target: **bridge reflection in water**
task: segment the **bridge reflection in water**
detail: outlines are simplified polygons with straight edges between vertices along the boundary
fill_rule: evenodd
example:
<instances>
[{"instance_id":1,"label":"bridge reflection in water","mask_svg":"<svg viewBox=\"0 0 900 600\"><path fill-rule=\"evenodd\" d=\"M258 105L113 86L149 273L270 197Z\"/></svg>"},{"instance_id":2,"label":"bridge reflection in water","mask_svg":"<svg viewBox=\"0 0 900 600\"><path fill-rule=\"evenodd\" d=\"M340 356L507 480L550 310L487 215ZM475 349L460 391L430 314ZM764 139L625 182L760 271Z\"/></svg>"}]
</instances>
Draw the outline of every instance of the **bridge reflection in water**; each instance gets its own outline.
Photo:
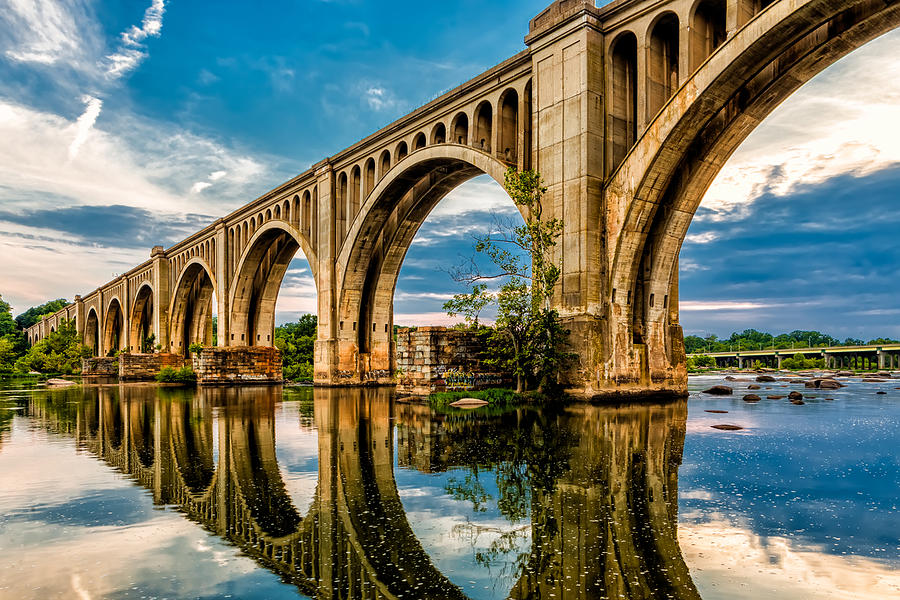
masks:
<instances>
[{"instance_id":1,"label":"bridge reflection in water","mask_svg":"<svg viewBox=\"0 0 900 600\"><path fill-rule=\"evenodd\" d=\"M530 519L530 547L516 557L509 598L641 598L699 599L677 542L677 480L685 433L687 403L609 408L585 405L555 409L520 409L494 415L440 414L425 406L395 403L388 390L315 389L313 422L318 435L318 481L313 501L304 515L296 508L276 460L275 414L282 391L265 388L203 389L195 393L146 388L113 387L35 396L28 407L33 419L57 433L75 435L80 445L152 492L155 503L176 506L188 518L235 545L261 565L316 598L467 598L463 590L435 566L407 519L393 470L395 443L400 466L430 473L454 469L496 472L499 511L512 521ZM504 552L503 537L477 560L489 569L493 551ZM479 493L463 485L454 492L465 499Z\"/></svg>"}]
</instances>

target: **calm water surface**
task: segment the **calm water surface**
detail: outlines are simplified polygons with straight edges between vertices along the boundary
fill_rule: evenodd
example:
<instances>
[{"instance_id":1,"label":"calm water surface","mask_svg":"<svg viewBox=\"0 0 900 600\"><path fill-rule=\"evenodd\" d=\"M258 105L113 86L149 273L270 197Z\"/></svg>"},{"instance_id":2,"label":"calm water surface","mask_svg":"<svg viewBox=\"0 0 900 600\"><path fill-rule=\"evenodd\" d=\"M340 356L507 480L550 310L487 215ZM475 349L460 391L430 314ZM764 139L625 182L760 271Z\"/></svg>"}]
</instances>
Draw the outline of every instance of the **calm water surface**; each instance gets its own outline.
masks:
<instances>
[{"instance_id":1,"label":"calm water surface","mask_svg":"<svg viewBox=\"0 0 900 600\"><path fill-rule=\"evenodd\" d=\"M854 381L840 391L813 391L803 407L776 399L750 404L740 400L750 382L733 382L737 395L718 399L697 393L719 379L693 379L689 401L658 405L437 412L423 406L398 402L385 390L240 389L191 391L147 386L89 387L55 391L29 388L21 382L0 382L0 598L559 598L704 598L900 598L900 378L886 384ZM803 386L776 382L761 395L783 394ZM744 427L731 433L711 428L718 423Z\"/></svg>"}]
</instances>

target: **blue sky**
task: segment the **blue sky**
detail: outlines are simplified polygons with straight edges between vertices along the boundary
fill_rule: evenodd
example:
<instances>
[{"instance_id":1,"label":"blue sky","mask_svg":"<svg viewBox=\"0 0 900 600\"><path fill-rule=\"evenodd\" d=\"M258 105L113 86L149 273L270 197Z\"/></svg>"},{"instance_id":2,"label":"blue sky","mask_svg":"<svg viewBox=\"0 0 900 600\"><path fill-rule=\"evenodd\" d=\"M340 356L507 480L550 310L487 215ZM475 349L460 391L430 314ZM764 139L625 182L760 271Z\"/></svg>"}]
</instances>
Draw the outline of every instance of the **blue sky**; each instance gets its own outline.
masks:
<instances>
[{"instance_id":1,"label":"blue sky","mask_svg":"<svg viewBox=\"0 0 900 600\"><path fill-rule=\"evenodd\" d=\"M47 299L85 293L147 258L153 244L169 245L436 96L521 50L528 23L549 1L421 3L351 0L270 2L260 11L244 3L174 1L6 0L0 6L0 186L0 292L17 313ZM866 46L815 78L777 110L736 153L708 193L682 253L682 320L686 333L726 333L749 326L767 330L822 329L840 337L900 336L896 184L900 177L900 36L896 32ZM444 272L449 257L468 254L472 235L490 221L489 211L511 214L511 203L494 183L478 179L457 189L433 213L408 254L395 297L396 323L446 323L440 304L456 290ZM280 322L315 308L314 287L305 264L298 259L287 276L278 304Z\"/></svg>"}]
</instances>

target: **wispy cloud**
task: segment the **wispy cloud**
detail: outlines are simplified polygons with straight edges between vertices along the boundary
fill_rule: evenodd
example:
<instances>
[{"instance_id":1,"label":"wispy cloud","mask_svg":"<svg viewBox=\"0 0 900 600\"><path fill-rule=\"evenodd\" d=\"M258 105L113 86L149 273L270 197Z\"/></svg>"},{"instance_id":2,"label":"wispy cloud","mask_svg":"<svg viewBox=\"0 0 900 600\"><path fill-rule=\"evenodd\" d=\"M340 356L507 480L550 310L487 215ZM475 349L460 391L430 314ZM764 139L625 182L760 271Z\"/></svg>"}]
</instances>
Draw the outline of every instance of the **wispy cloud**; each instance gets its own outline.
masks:
<instances>
[{"instance_id":1,"label":"wispy cloud","mask_svg":"<svg viewBox=\"0 0 900 600\"><path fill-rule=\"evenodd\" d=\"M102 106L102 100L89 96L85 96L81 99L85 102L86 108L84 112L77 120L75 124L75 137L69 147L69 159L72 160L77 156L79 150L87 139L100 113Z\"/></svg>"},{"instance_id":2,"label":"wispy cloud","mask_svg":"<svg viewBox=\"0 0 900 600\"><path fill-rule=\"evenodd\" d=\"M17 62L51 65L61 62L76 64L81 62L85 56L84 47L87 39L92 39L96 33L95 28L83 25L90 22L87 16L87 9L79 2L63 3L52 0L7 0L0 11L5 26L0 29L0 39L6 44L5 57Z\"/></svg>"},{"instance_id":3,"label":"wispy cloud","mask_svg":"<svg viewBox=\"0 0 900 600\"><path fill-rule=\"evenodd\" d=\"M147 56L144 44L145 40L150 37L159 37L161 33L165 6L164 0L152 0L151 5L146 10L140 27L134 25L123 32L120 37L121 43L113 53L105 57L106 74L111 80L120 78L137 67Z\"/></svg>"}]
</instances>

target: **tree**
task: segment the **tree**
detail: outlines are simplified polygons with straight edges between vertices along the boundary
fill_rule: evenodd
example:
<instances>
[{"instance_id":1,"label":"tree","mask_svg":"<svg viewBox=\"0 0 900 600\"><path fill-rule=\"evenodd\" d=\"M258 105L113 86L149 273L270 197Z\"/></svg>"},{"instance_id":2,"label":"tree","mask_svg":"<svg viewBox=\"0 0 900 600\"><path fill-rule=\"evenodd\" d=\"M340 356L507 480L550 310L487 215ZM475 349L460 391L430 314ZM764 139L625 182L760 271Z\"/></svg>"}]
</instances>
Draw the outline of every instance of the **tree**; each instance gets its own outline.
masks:
<instances>
[{"instance_id":1,"label":"tree","mask_svg":"<svg viewBox=\"0 0 900 600\"><path fill-rule=\"evenodd\" d=\"M19 328L12 316L11 311L11 306L6 302L2 300L2 296L0 296L0 337L15 334Z\"/></svg>"},{"instance_id":2,"label":"tree","mask_svg":"<svg viewBox=\"0 0 900 600\"><path fill-rule=\"evenodd\" d=\"M525 210L525 224L518 226L496 220L490 233L475 237L474 252L486 257L493 267L490 272L484 272L474 257L450 273L453 279L470 287L470 292L458 294L443 305L450 316L462 315L470 325L477 327L479 314L488 304L495 304L497 311L496 322L489 335L489 362L509 370L515 375L519 393L534 387L543 392L556 385L563 364L573 356L564 350L568 333L561 325L558 314L549 304L560 275L560 268L554 261L554 249L562 232L563 222L555 218L543 219L542 197L546 191L539 173L530 169L520 173L511 167L506 173L504 187L516 205ZM503 282L495 293L488 290L488 281Z\"/></svg>"},{"instance_id":3,"label":"tree","mask_svg":"<svg viewBox=\"0 0 900 600\"><path fill-rule=\"evenodd\" d=\"M276 328L274 344L282 352L283 372L285 378L291 380L311 380L313 376L314 346L317 335L317 319L315 315L306 314L302 316L298 322L285 324Z\"/></svg>"},{"instance_id":4,"label":"tree","mask_svg":"<svg viewBox=\"0 0 900 600\"><path fill-rule=\"evenodd\" d=\"M81 358L89 356L90 350L78 342L78 335L73 321L64 320L60 324L58 330L52 332L44 339L38 342L16 361L15 370L22 372L36 371L43 373L59 373L68 374L79 372L81 368Z\"/></svg>"},{"instance_id":5,"label":"tree","mask_svg":"<svg viewBox=\"0 0 900 600\"><path fill-rule=\"evenodd\" d=\"M56 299L45 303L39 306L30 308L23 313L17 316L15 320L19 329L26 329L39 322L45 316L54 314L63 308L68 305L68 301L64 299Z\"/></svg>"}]
</instances>

